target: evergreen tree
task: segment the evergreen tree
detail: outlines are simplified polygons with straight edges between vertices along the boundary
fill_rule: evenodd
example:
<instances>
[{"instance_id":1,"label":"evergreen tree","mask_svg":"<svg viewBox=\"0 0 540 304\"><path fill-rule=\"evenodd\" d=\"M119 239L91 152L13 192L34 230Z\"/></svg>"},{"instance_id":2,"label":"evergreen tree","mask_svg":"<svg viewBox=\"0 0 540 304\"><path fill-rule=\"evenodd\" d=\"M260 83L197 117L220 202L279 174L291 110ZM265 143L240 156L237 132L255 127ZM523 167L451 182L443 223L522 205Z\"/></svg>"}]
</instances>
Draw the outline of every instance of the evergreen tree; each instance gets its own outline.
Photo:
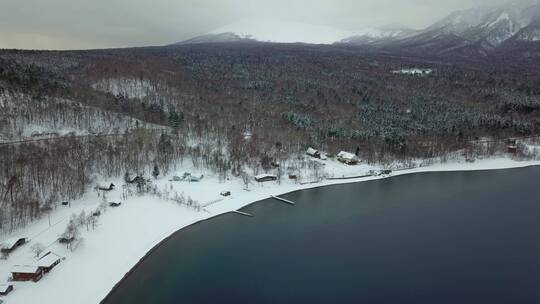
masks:
<instances>
[{"instance_id":1,"label":"evergreen tree","mask_svg":"<svg viewBox=\"0 0 540 304\"><path fill-rule=\"evenodd\" d=\"M160 173L159 169L157 165L155 165L153 170L152 173L153 176L156 180L157 178L160 174Z\"/></svg>"},{"instance_id":2,"label":"evergreen tree","mask_svg":"<svg viewBox=\"0 0 540 304\"><path fill-rule=\"evenodd\" d=\"M126 171L125 175L124 176L124 180L126 183L130 183L131 181L129 172Z\"/></svg>"}]
</instances>

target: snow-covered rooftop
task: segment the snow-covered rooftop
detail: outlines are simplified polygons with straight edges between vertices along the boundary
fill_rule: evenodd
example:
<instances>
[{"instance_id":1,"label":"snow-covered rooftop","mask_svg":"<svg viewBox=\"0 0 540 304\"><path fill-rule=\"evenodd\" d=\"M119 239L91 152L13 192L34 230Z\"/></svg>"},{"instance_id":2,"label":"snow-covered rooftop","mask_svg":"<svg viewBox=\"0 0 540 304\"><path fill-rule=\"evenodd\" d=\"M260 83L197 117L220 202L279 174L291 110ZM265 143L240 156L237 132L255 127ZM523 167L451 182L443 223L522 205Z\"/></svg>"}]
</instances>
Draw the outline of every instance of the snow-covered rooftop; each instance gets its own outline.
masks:
<instances>
[{"instance_id":1,"label":"snow-covered rooftop","mask_svg":"<svg viewBox=\"0 0 540 304\"><path fill-rule=\"evenodd\" d=\"M340 158L349 160L353 160L357 159L357 156L354 154L348 152L342 151L337 155Z\"/></svg>"},{"instance_id":2,"label":"snow-covered rooftop","mask_svg":"<svg viewBox=\"0 0 540 304\"><path fill-rule=\"evenodd\" d=\"M5 293L7 292L9 287L13 285L7 284L0 284L0 291L1 293Z\"/></svg>"},{"instance_id":3,"label":"snow-covered rooftop","mask_svg":"<svg viewBox=\"0 0 540 304\"><path fill-rule=\"evenodd\" d=\"M310 148L307 149L307 154L312 155L317 154L315 153L319 153L319 151L315 149L310 147Z\"/></svg>"},{"instance_id":4,"label":"snow-covered rooftop","mask_svg":"<svg viewBox=\"0 0 540 304\"><path fill-rule=\"evenodd\" d=\"M257 179L271 178L275 178L277 177L276 175L268 174L261 174L254 177Z\"/></svg>"},{"instance_id":5,"label":"snow-covered rooftop","mask_svg":"<svg viewBox=\"0 0 540 304\"><path fill-rule=\"evenodd\" d=\"M52 266L62 258L54 253L50 252L39 260L37 264L38 264L39 267L45 267L47 268Z\"/></svg>"},{"instance_id":6,"label":"snow-covered rooftop","mask_svg":"<svg viewBox=\"0 0 540 304\"><path fill-rule=\"evenodd\" d=\"M22 238L11 238L7 239L0 244L1 247L0 248L3 249L10 249Z\"/></svg>"},{"instance_id":7,"label":"snow-covered rooftop","mask_svg":"<svg viewBox=\"0 0 540 304\"><path fill-rule=\"evenodd\" d=\"M16 265L12 267L12 272L17 273L26 273L33 274L37 272L38 272L39 268L37 265Z\"/></svg>"}]
</instances>

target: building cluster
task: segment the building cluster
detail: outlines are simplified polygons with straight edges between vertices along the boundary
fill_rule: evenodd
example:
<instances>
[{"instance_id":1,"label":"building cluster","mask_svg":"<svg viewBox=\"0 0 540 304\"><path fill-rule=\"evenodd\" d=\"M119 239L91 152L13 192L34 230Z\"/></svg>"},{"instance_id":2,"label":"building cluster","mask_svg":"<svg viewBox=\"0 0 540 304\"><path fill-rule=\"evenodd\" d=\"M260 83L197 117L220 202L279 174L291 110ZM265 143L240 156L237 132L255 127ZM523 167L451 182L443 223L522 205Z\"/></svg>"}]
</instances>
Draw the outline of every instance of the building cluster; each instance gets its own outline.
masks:
<instances>
[{"instance_id":1,"label":"building cluster","mask_svg":"<svg viewBox=\"0 0 540 304\"><path fill-rule=\"evenodd\" d=\"M24 282L29 281L38 282L44 275L48 273L64 259L62 257L50 251L39 255L37 259L21 265L14 265L11 271L11 275L7 282L0 285L0 295L5 296L14 290L14 286L9 282ZM6 259L15 251L20 247L24 245L28 242L28 238L14 238L6 240L0 244L0 248L3 258Z\"/></svg>"}]
</instances>

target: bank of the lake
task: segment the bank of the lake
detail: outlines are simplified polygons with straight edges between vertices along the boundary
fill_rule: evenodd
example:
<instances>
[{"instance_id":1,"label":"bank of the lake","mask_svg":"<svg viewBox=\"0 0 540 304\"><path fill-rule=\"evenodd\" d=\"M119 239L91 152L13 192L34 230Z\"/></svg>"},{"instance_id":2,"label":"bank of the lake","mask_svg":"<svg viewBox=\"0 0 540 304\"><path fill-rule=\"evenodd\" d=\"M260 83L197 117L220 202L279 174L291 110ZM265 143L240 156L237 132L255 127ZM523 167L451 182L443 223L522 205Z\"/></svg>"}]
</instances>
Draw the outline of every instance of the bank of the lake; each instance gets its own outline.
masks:
<instances>
[{"instance_id":1,"label":"bank of the lake","mask_svg":"<svg viewBox=\"0 0 540 304\"><path fill-rule=\"evenodd\" d=\"M329 302L354 303L538 303L540 296L536 278L540 276L540 241L537 236L540 192L537 180L540 175L540 167L494 171L423 173L361 183L337 185L290 193L284 196L298 203L295 208L271 199L242 209L254 214L255 219L228 214L184 229L174 234L138 264L107 298L104 303L198 303L229 302L270 303Z\"/></svg>"}]
</instances>

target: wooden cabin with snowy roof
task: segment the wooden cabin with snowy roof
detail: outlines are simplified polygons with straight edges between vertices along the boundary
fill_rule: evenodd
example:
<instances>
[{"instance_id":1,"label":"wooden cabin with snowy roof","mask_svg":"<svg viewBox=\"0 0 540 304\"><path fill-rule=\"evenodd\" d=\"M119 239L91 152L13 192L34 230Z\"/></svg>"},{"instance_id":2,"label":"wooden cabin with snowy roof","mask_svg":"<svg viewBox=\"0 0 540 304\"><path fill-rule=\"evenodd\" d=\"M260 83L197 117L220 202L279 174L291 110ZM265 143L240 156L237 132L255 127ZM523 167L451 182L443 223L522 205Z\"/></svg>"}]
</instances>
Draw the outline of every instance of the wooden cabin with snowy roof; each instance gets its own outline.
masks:
<instances>
[{"instance_id":1,"label":"wooden cabin with snowy roof","mask_svg":"<svg viewBox=\"0 0 540 304\"><path fill-rule=\"evenodd\" d=\"M12 272L12 280L15 281L32 281L36 282L40 280L42 278L43 274L41 268L36 265L15 265L12 269L11 274Z\"/></svg>"},{"instance_id":2,"label":"wooden cabin with snowy roof","mask_svg":"<svg viewBox=\"0 0 540 304\"><path fill-rule=\"evenodd\" d=\"M56 266L61 262L62 258L58 255L52 252L48 252L48 253L44 255L38 260L37 265L45 275L47 273L49 272Z\"/></svg>"},{"instance_id":3,"label":"wooden cabin with snowy roof","mask_svg":"<svg viewBox=\"0 0 540 304\"><path fill-rule=\"evenodd\" d=\"M24 238L11 238L6 240L1 243L0 247L2 254L7 255L8 255L19 247L23 245L27 242L27 238L22 237Z\"/></svg>"},{"instance_id":4,"label":"wooden cabin with snowy roof","mask_svg":"<svg viewBox=\"0 0 540 304\"><path fill-rule=\"evenodd\" d=\"M356 165L360 162L359 161L358 157L354 154L347 152L341 151L337 156L338 161L348 165Z\"/></svg>"}]
</instances>

